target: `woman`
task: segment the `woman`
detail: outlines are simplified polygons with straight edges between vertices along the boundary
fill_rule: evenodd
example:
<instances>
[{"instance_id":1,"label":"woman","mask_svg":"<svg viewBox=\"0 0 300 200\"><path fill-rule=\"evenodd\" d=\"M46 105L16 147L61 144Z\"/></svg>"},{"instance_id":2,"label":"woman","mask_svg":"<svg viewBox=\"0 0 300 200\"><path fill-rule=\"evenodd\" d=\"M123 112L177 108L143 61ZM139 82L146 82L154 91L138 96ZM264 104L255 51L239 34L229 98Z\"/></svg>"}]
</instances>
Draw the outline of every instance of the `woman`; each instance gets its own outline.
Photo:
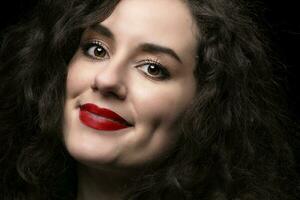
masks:
<instances>
[{"instance_id":1,"label":"woman","mask_svg":"<svg viewBox=\"0 0 300 200\"><path fill-rule=\"evenodd\" d=\"M1 199L163 199L297 199L298 185L293 160L293 155L287 141L285 115L279 104L277 91L263 41L250 17L246 15L246 10L239 2L220 0L151 0L123 0L83 1L72 0L64 2L46 1L40 3L30 21L11 29L3 40L1 50L0 76L1 84L0 122L1 144Z\"/></svg>"}]
</instances>

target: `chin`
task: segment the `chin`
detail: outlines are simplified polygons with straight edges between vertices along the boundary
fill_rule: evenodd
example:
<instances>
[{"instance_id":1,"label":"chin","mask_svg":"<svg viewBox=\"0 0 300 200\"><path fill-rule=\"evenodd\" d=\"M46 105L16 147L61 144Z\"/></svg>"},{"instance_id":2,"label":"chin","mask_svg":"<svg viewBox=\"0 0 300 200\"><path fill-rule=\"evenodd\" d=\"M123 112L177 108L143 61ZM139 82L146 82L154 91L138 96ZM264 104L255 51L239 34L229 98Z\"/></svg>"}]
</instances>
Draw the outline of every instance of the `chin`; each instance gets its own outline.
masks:
<instances>
[{"instance_id":1,"label":"chin","mask_svg":"<svg viewBox=\"0 0 300 200\"><path fill-rule=\"evenodd\" d=\"M101 151L99 152L100 149L88 148L84 148L79 145L75 145L77 146L71 146L67 147L67 149L69 153L77 162L87 166L93 167L110 166L115 166L118 162L118 157L115 152L105 152Z\"/></svg>"}]
</instances>

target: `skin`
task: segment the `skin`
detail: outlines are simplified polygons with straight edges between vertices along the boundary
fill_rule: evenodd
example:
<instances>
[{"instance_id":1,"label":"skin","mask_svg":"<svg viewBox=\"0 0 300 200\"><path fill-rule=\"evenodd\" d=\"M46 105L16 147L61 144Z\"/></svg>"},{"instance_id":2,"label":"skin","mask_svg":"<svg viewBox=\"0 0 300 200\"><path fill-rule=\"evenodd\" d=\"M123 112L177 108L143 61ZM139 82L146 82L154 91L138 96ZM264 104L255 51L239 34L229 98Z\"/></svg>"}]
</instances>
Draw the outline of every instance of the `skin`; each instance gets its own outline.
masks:
<instances>
[{"instance_id":1,"label":"skin","mask_svg":"<svg viewBox=\"0 0 300 200\"><path fill-rule=\"evenodd\" d=\"M194 74L197 41L196 37L197 29L194 24L191 14L184 2L177 0L122 0L108 18L100 23L102 29L90 28L85 31L81 40L81 45L85 48L79 48L69 64L67 81L64 123L64 141L67 149L73 158L78 161L78 169L79 183L78 199L99 199L99 197L111 199L120 199L120 192L124 185L128 184L128 176L133 177L137 168L148 166L153 166L163 160L173 148L178 139L179 134L177 125L181 115L189 105L196 92L196 81ZM100 107L107 108L117 113L134 126L116 131L99 131L86 126L79 120L79 106L86 103L93 103ZM145 42L169 48L177 55L154 51L150 51L142 47ZM149 72L149 66L153 66L153 61L158 62L171 74L167 77L159 76L163 73L154 74ZM96 40L98 44L86 48L86 44ZM101 50L101 54L95 54L95 49ZM102 31L104 26L107 31ZM99 46L99 41L103 47ZM101 180L105 180L104 184Z\"/></svg>"}]
</instances>

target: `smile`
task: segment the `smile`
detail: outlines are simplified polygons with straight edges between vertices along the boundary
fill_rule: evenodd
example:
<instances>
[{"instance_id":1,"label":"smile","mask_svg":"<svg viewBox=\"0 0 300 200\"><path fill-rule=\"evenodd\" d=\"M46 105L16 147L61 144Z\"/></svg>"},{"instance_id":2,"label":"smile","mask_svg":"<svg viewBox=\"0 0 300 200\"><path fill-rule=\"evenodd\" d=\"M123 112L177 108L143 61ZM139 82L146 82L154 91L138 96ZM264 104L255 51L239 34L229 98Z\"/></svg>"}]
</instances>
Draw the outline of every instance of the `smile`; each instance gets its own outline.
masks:
<instances>
[{"instance_id":1,"label":"smile","mask_svg":"<svg viewBox=\"0 0 300 200\"><path fill-rule=\"evenodd\" d=\"M133 126L126 121L126 120L116 113L108 109L103 108L99 108L97 105L89 103L80 106L79 117L80 121L85 125L89 127L98 130L111 131L120 130L118 129L123 129Z\"/></svg>"}]
</instances>

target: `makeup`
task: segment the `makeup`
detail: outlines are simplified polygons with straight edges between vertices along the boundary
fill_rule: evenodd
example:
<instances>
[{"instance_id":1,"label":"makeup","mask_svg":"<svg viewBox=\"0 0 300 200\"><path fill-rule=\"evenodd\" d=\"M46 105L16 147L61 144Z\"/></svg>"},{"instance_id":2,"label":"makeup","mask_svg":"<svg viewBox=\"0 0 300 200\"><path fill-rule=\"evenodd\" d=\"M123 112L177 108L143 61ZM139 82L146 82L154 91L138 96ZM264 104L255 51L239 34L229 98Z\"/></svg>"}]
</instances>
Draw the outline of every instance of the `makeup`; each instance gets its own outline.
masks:
<instances>
[{"instance_id":1,"label":"makeup","mask_svg":"<svg viewBox=\"0 0 300 200\"><path fill-rule=\"evenodd\" d=\"M126 120L116 113L110 110L105 108L101 108L94 104L88 103L80 106L79 117L80 121L85 125L91 128L98 130L109 131L113 131L121 129L124 129L132 126Z\"/></svg>"}]
</instances>

